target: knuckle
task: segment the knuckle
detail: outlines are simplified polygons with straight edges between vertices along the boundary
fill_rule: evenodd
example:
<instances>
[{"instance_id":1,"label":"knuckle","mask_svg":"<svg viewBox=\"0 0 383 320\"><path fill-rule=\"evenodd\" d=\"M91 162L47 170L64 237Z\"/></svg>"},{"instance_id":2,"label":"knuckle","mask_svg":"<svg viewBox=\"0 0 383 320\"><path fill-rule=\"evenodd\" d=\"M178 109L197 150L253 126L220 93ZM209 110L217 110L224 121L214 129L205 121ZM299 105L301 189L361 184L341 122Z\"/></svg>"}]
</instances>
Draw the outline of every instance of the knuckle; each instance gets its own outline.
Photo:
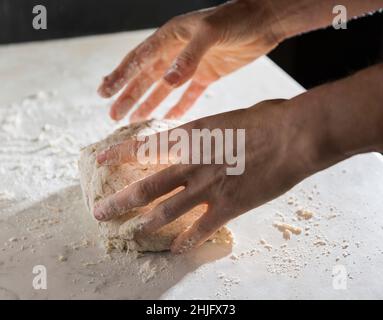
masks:
<instances>
[{"instance_id":1,"label":"knuckle","mask_svg":"<svg viewBox=\"0 0 383 320\"><path fill-rule=\"evenodd\" d=\"M131 193L135 203L140 206L147 205L150 201L150 191L151 189L148 183L141 182L137 182L134 186L132 193Z\"/></svg>"},{"instance_id":2,"label":"knuckle","mask_svg":"<svg viewBox=\"0 0 383 320\"><path fill-rule=\"evenodd\" d=\"M115 214L119 215L120 214L123 212L124 208L118 205L118 204L115 198L114 197L110 197L108 202L109 214L111 216Z\"/></svg>"},{"instance_id":3,"label":"knuckle","mask_svg":"<svg viewBox=\"0 0 383 320\"><path fill-rule=\"evenodd\" d=\"M107 157L114 162L119 162L121 158L121 151L119 146L118 145L110 147L108 151L107 152Z\"/></svg>"},{"instance_id":4,"label":"knuckle","mask_svg":"<svg viewBox=\"0 0 383 320\"><path fill-rule=\"evenodd\" d=\"M209 40L213 43L218 41L219 37L222 33L224 28L220 25L220 23L221 19L216 19L215 14L204 17L200 22L199 27L199 32L202 34L208 35L209 36Z\"/></svg>"},{"instance_id":5,"label":"knuckle","mask_svg":"<svg viewBox=\"0 0 383 320\"><path fill-rule=\"evenodd\" d=\"M152 36L151 37L142 43L137 50L137 57L141 63L142 64L144 64L149 57L159 49L159 41L156 40L156 37Z\"/></svg>"},{"instance_id":6,"label":"knuckle","mask_svg":"<svg viewBox=\"0 0 383 320\"><path fill-rule=\"evenodd\" d=\"M172 220L172 218L174 214L174 209L170 206L167 204L161 204L159 208L158 209L158 213L162 220L165 222Z\"/></svg>"},{"instance_id":7,"label":"knuckle","mask_svg":"<svg viewBox=\"0 0 383 320\"><path fill-rule=\"evenodd\" d=\"M196 59L193 53L189 51L184 51L177 59L176 64L177 66L180 70L182 72L189 69L195 65Z\"/></svg>"},{"instance_id":8,"label":"knuckle","mask_svg":"<svg viewBox=\"0 0 383 320\"><path fill-rule=\"evenodd\" d=\"M200 32L206 32L210 35L215 33L217 29L216 24L214 17L215 16L210 15L205 17L199 22L199 26Z\"/></svg>"},{"instance_id":9,"label":"knuckle","mask_svg":"<svg viewBox=\"0 0 383 320\"><path fill-rule=\"evenodd\" d=\"M171 18L166 22L164 26L165 28L169 27L173 27L173 26L178 24L179 22L183 20L183 15L178 15L176 16L175 16Z\"/></svg>"}]
</instances>

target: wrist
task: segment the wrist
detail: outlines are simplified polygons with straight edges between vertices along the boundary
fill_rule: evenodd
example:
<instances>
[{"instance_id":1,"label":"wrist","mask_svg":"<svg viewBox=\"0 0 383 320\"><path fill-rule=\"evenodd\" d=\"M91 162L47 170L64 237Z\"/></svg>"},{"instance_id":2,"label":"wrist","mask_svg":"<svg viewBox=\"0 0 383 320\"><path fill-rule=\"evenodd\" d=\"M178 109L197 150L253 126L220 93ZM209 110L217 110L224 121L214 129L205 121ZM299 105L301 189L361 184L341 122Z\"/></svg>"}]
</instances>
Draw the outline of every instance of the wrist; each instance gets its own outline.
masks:
<instances>
[{"instance_id":1,"label":"wrist","mask_svg":"<svg viewBox=\"0 0 383 320\"><path fill-rule=\"evenodd\" d=\"M244 26L244 33L250 34L252 32L258 38L262 38L265 42L273 45L277 45L281 42L286 39L285 31L280 22L280 17L278 13L279 8L274 7L273 0L235 0L220 6L232 6L232 14L236 13L240 19L241 26Z\"/></svg>"},{"instance_id":2,"label":"wrist","mask_svg":"<svg viewBox=\"0 0 383 320\"><path fill-rule=\"evenodd\" d=\"M284 39L322 27L324 27L330 24L333 17L332 14L332 10L334 5L334 1L324 0L325 1L307 0L279 1L271 1L266 1L275 13L278 18L279 32L283 34Z\"/></svg>"},{"instance_id":3,"label":"wrist","mask_svg":"<svg viewBox=\"0 0 383 320\"><path fill-rule=\"evenodd\" d=\"M331 165L336 157L336 153L328 142L329 138L327 134L328 130L326 128L327 123L324 118L321 108L307 108L295 99L286 101L285 112L285 119L286 127L284 135L288 137L286 146L287 152L290 156L291 161L296 162L297 170L302 177L309 176Z\"/></svg>"},{"instance_id":4,"label":"wrist","mask_svg":"<svg viewBox=\"0 0 383 320\"><path fill-rule=\"evenodd\" d=\"M299 157L301 165L308 175L326 168L338 162L357 154L376 151L381 152L383 151L383 99L383 63L364 70L350 77L315 88L286 102L286 121L290 128L289 136L290 146Z\"/></svg>"},{"instance_id":5,"label":"wrist","mask_svg":"<svg viewBox=\"0 0 383 320\"><path fill-rule=\"evenodd\" d=\"M346 132L342 132L342 137L338 135L339 124L343 121L341 113L334 112L340 109L327 103L327 98L323 99L326 89L331 90L331 84L316 88L325 90L318 90L314 89L292 99L287 102L286 111L286 121L289 125L289 129L290 153L295 154L295 160L302 176L308 176L325 169L337 163L350 157L349 150L345 142L347 138ZM329 97L331 101L331 95Z\"/></svg>"}]
</instances>

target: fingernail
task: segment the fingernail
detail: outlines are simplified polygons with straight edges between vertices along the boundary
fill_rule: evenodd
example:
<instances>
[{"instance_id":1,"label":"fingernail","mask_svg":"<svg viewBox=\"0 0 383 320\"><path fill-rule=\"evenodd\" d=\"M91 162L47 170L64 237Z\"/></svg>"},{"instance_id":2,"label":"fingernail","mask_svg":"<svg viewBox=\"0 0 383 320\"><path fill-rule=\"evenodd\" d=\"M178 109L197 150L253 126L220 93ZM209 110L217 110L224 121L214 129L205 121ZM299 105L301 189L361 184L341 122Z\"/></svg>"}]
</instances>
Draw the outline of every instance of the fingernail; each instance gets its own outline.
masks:
<instances>
[{"instance_id":1,"label":"fingernail","mask_svg":"<svg viewBox=\"0 0 383 320\"><path fill-rule=\"evenodd\" d=\"M174 86L178 84L181 78L181 73L176 69L178 69L176 64L175 66L172 66L167 72L164 77L164 80L170 84L170 85Z\"/></svg>"},{"instance_id":2,"label":"fingernail","mask_svg":"<svg viewBox=\"0 0 383 320\"><path fill-rule=\"evenodd\" d=\"M105 217L101 210L99 208L95 208L94 211L94 215L97 220L104 220Z\"/></svg>"},{"instance_id":3,"label":"fingernail","mask_svg":"<svg viewBox=\"0 0 383 320\"><path fill-rule=\"evenodd\" d=\"M108 98L111 97L111 93L109 88L104 86L106 85L103 82L99 87L97 91L100 96L104 98Z\"/></svg>"},{"instance_id":4,"label":"fingernail","mask_svg":"<svg viewBox=\"0 0 383 320\"><path fill-rule=\"evenodd\" d=\"M97 155L97 162L100 164L104 163L107 159L107 157L106 152L103 152Z\"/></svg>"}]
</instances>

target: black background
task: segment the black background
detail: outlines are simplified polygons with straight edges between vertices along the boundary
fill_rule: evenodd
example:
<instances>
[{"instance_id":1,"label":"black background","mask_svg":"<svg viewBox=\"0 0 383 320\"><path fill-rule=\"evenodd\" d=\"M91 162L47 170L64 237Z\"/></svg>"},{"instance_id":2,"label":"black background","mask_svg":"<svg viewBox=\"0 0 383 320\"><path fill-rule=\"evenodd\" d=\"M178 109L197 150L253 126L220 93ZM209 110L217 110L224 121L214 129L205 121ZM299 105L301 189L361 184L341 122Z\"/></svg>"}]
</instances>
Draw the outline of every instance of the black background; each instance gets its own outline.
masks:
<instances>
[{"instance_id":1,"label":"black background","mask_svg":"<svg viewBox=\"0 0 383 320\"><path fill-rule=\"evenodd\" d=\"M11 43L88 35L146 28L158 27L170 18L178 14L205 7L213 6L223 2L219 0L0 0L0 44ZM271 58L303 85L308 88L324 82L342 77L364 67L383 60L383 12L350 22L347 30L336 30L332 28L313 32L286 41L269 54ZM32 8L38 4L46 5L48 13L48 30L33 30L32 25Z\"/></svg>"}]
</instances>

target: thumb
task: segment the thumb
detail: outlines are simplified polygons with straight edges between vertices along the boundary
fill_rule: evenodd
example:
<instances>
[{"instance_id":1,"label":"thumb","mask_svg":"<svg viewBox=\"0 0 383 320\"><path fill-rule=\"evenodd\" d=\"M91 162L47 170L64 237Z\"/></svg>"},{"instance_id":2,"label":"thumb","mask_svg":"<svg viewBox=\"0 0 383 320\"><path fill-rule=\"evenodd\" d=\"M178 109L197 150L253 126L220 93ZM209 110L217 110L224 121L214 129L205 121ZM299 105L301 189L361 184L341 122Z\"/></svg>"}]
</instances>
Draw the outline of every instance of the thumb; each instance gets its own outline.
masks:
<instances>
[{"instance_id":1,"label":"thumb","mask_svg":"<svg viewBox=\"0 0 383 320\"><path fill-rule=\"evenodd\" d=\"M176 58L172 65L164 75L164 80L174 87L179 87L190 79L194 74L200 62L207 51L214 45L215 41L214 32L207 32L206 27L202 28L198 28L194 35L192 39Z\"/></svg>"},{"instance_id":2,"label":"thumb","mask_svg":"<svg viewBox=\"0 0 383 320\"><path fill-rule=\"evenodd\" d=\"M146 161L150 160L151 165L152 164L164 163L158 162L161 158L161 154L168 154L169 150L175 142L169 140L168 136L172 130L177 129L175 128L168 131L163 131L153 134L145 136L139 136L128 139L120 143L113 145L96 155L96 158L98 165L115 166L127 163L135 163L135 162L148 164ZM148 151L150 155L147 155Z\"/></svg>"},{"instance_id":3,"label":"thumb","mask_svg":"<svg viewBox=\"0 0 383 320\"><path fill-rule=\"evenodd\" d=\"M95 156L98 164L101 165L114 166L129 162L135 162L137 157L137 152L140 146L144 144L144 141L139 141L133 138L120 143L111 146Z\"/></svg>"}]
</instances>

